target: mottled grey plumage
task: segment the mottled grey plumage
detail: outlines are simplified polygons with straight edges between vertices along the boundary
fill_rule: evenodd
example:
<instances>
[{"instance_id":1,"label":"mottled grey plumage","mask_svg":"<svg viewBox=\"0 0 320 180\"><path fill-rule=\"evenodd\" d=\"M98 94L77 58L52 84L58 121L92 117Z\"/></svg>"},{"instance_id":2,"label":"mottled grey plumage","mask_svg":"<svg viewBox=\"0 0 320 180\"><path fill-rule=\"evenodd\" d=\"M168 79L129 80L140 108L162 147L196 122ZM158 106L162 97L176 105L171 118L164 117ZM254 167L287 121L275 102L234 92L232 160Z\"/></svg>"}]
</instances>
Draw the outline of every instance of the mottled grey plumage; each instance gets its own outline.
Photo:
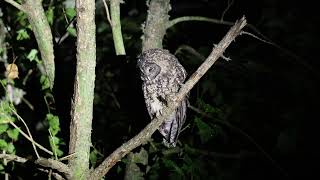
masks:
<instances>
[{"instance_id":1,"label":"mottled grey plumage","mask_svg":"<svg viewBox=\"0 0 320 180\"><path fill-rule=\"evenodd\" d=\"M151 49L142 53L139 57L137 64L140 69L141 74L141 78L143 81L142 87L144 95L146 105L151 119L160 115L164 106L166 106L168 98L173 98L179 90L180 86L184 81L186 77L186 71L175 56L169 53L169 51L161 49ZM159 132L164 136L163 140L164 144L168 147L175 147L176 145L177 139L186 118L186 113L187 101L186 99L181 102L179 106L176 110L174 114L169 118L159 127Z\"/></svg>"}]
</instances>

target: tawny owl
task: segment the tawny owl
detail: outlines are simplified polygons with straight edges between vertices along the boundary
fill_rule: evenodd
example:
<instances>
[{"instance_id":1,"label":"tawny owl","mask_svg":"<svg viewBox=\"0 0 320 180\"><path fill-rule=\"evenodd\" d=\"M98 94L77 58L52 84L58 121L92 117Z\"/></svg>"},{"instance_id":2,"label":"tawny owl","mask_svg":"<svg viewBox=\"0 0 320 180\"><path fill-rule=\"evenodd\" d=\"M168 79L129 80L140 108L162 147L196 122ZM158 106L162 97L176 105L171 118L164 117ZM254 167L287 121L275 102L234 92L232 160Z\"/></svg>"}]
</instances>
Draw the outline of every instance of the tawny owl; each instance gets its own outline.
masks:
<instances>
[{"instance_id":1,"label":"tawny owl","mask_svg":"<svg viewBox=\"0 0 320 180\"><path fill-rule=\"evenodd\" d=\"M138 58L137 66L139 67L142 81L143 81L142 87L144 95L146 105L151 119L157 117L161 114L162 110L167 104L167 99L175 96L179 90L181 85L184 81L186 77L186 71L175 56L169 53L169 51L161 49L151 49L142 53ZM175 147L176 145L178 136L185 121L186 117L187 99L184 99L179 106L171 116L160 126L158 130L163 136L163 142L165 146L170 147Z\"/></svg>"}]
</instances>

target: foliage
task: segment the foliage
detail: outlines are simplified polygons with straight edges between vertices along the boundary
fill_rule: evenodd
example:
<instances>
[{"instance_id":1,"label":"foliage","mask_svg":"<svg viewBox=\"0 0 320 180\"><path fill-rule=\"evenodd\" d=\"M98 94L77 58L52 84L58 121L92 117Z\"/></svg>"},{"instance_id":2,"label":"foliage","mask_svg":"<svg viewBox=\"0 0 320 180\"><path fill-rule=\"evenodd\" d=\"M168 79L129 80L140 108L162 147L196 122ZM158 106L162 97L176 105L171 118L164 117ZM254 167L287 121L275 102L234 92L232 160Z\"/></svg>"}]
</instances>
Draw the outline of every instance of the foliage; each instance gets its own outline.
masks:
<instances>
[{"instance_id":1,"label":"foliage","mask_svg":"<svg viewBox=\"0 0 320 180\"><path fill-rule=\"evenodd\" d=\"M220 59L191 92L189 97L190 105L196 108L199 112L189 109L186 126L179 139L178 147L171 149L163 147L159 133L155 133L152 140L133 152L133 159L126 158L110 172L107 179L123 179L127 165L134 164L137 178L154 179L265 179L283 178L282 171L276 167L282 166L292 174L308 175L313 167L305 160L302 167L293 167L291 161L298 161L308 155L316 155L319 150L316 146L318 127L312 120L320 101L316 100L319 92L317 66L317 58L307 58L318 56L314 37L318 31L314 24L319 21L319 17L310 14L316 6L293 2L264 0L257 2L236 1L225 14L224 19L233 21L245 14L249 21L266 35L291 51L283 50L244 35L224 55L233 59L229 62ZM75 8L65 5L65 0L50 1L44 0L43 5L54 36L57 77L54 90L49 91L50 83L45 73L39 51L26 14L1 1L0 17L4 22L8 31L6 35L6 50L0 44L0 78L1 82L0 99L0 150L12 154L32 155L32 146L9 122L13 122L24 131L24 127L12 110L23 118L37 141L45 146L50 147L56 159L67 153L65 142L69 137L70 107L72 95L76 60L75 47L76 34L75 23ZM97 58L92 145L90 156L90 165L95 168L103 158L124 142L135 135L149 122L136 69L136 57L141 51L141 25L145 21L146 11L145 1L127 1L121 8L121 21L127 56L115 56L111 28L107 21L103 2L97 1L96 17L97 31ZM229 27L223 25L198 22L185 22L169 28L163 42L164 47L177 56L190 76L210 52L213 44L217 43ZM185 15L193 15L206 16L219 19L226 7L226 1L172 1L171 19ZM8 79L5 75L7 64L16 64L20 78ZM255 142L278 163L272 163L257 147ZM193 48L196 53L187 49L176 51L183 45ZM6 51L8 59L4 62L1 58ZM17 179L25 176L17 171ZM1 160L0 172L5 168ZM249 28L245 31L258 35ZM13 90L8 95L8 86Z\"/></svg>"}]
</instances>

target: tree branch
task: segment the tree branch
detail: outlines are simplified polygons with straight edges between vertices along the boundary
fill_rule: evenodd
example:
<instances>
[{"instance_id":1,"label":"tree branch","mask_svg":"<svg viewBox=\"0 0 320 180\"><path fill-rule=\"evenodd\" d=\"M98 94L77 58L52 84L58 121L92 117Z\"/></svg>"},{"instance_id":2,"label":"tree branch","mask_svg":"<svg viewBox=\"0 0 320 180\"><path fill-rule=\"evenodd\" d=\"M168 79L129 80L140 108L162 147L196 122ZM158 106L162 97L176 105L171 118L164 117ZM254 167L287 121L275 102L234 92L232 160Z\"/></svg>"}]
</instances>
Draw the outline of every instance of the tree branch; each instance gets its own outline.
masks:
<instances>
[{"instance_id":1,"label":"tree branch","mask_svg":"<svg viewBox=\"0 0 320 180\"><path fill-rule=\"evenodd\" d=\"M115 50L117 55L124 55L126 54L123 42L122 34L121 30L120 13L120 0L110 0L110 4L111 20L111 25L113 37L113 39Z\"/></svg>"},{"instance_id":2,"label":"tree branch","mask_svg":"<svg viewBox=\"0 0 320 180\"><path fill-rule=\"evenodd\" d=\"M5 0L5 1L15 7L21 11L25 12L25 10L22 5L21 5L13 0Z\"/></svg>"},{"instance_id":3,"label":"tree branch","mask_svg":"<svg viewBox=\"0 0 320 180\"><path fill-rule=\"evenodd\" d=\"M49 150L44 147L38 143L36 142L31 138L16 125L11 121L8 122L20 132L18 133L20 133L33 144L38 147L38 148L51 155L53 155L53 153Z\"/></svg>"},{"instance_id":4,"label":"tree branch","mask_svg":"<svg viewBox=\"0 0 320 180\"><path fill-rule=\"evenodd\" d=\"M50 27L45 14L44 10L42 6L42 1L36 0L25 0L22 5L25 13L26 13L36 39L38 46L39 49L41 53L41 56L46 73L50 83L50 88L52 89L53 87L55 75L55 65L54 60L53 43L53 39Z\"/></svg>"},{"instance_id":5,"label":"tree branch","mask_svg":"<svg viewBox=\"0 0 320 180\"><path fill-rule=\"evenodd\" d=\"M42 158L41 157L34 161L32 161L32 162L37 165L39 165L43 167L52 169L57 171L63 174L67 179L71 179L71 172L68 166L65 164L59 161L52 159L50 159ZM0 159L5 159L8 161L13 161L21 163L26 163L27 161L31 161L31 160L11 154L0 154Z\"/></svg>"},{"instance_id":6,"label":"tree branch","mask_svg":"<svg viewBox=\"0 0 320 180\"><path fill-rule=\"evenodd\" d=\"M111 27L112 25L112 24L109 11L108 4L107 6L106 0L102 0L105 8L106 12L107 19L110 25Z\"/></svg>"},{"instance_id":7,"label":"tree branch","mask_svg":"<svg viewBox=\"0 0 320 180\"><path fill-rule=\"evenodd\" d=\"M233 22L225 21L217 19L210 18L206 17L198 16L182 16L184 17L179 17L169 21L169 23L167 23L167 28L169 28L179 23L187 21L200 21L209 22L217 24L227 25L231 26L235 23Z\"/></svg>"},{"instance_id":8,"label":"tree branch","mask_svg":"<svg viewBox=\"0 0 320 180\"><path fill-rule=\"evenodd\" d=\"M74 85L74 94L72 100L71 114L70 131L69 154L75 154L74 158L69 159L69 166L72 172L74 179L84 179L89 170L89 160L91 141L92 120L93 104L95 81L96 51L96 40L95 9L95 0L76 0L77 22L77 58L76 73Z\"/></svg>"},{"instance_id":9,"label":"tree branch","mask_svg":"<svg viewBox=\"0 0 320 180\"><path fill-rule=\"evenodd\" d=\"M122 145L118 148L110 155L91 173L90 178L94 180L100 179L119 161L127 154L137 147L146 142L151 136L158 128L174 111L187 94L192 88L214 63L223 53L230 44L240 33L242 28L246 25L246 21L244 17L239 21L237 21L233 27L229 31L225 37L221 40L217 46L215 46L213 50L209 56L203 64L198 68L196 72L192 74L188 81L184 84L182 86L174 100L173 99L171 103L169 102L167 107L163 109L163 112L160 117L154 119L138 134L127 142Z\"/></svg>"}]
</instances>

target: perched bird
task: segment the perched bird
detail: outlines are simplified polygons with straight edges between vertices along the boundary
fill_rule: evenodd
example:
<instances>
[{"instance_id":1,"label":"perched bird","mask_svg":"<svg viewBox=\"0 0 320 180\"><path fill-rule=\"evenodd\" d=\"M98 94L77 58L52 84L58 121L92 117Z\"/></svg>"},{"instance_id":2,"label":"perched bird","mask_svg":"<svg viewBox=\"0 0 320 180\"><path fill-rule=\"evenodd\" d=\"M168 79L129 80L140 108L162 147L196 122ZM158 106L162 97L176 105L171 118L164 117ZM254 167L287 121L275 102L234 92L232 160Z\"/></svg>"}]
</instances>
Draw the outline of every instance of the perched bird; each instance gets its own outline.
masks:
<instances>
[{"instance_id":1,"label":"perched bird","mask_svg":"<svg viewBox=\"0 0 320 180\"><path fill-rule=\"evenodd\" d=\"M168 100L172 98L176 95L180 88L186 77L186 71L174 55L170 54L168 50L160 49L150 49L143 52L138 58L137 66L139 67L142 81L143 81L142 87L144 95L146 106L148 110L151 120L155 117L159 117L162 112L163 108L167 105ZM180 104L173 114L160 126L158 130L163 136L163 142L165 146L170 147L175 147L177 142L178 137L186 118L187 99L185 98Z\"/></svg>"}]
</instances>

